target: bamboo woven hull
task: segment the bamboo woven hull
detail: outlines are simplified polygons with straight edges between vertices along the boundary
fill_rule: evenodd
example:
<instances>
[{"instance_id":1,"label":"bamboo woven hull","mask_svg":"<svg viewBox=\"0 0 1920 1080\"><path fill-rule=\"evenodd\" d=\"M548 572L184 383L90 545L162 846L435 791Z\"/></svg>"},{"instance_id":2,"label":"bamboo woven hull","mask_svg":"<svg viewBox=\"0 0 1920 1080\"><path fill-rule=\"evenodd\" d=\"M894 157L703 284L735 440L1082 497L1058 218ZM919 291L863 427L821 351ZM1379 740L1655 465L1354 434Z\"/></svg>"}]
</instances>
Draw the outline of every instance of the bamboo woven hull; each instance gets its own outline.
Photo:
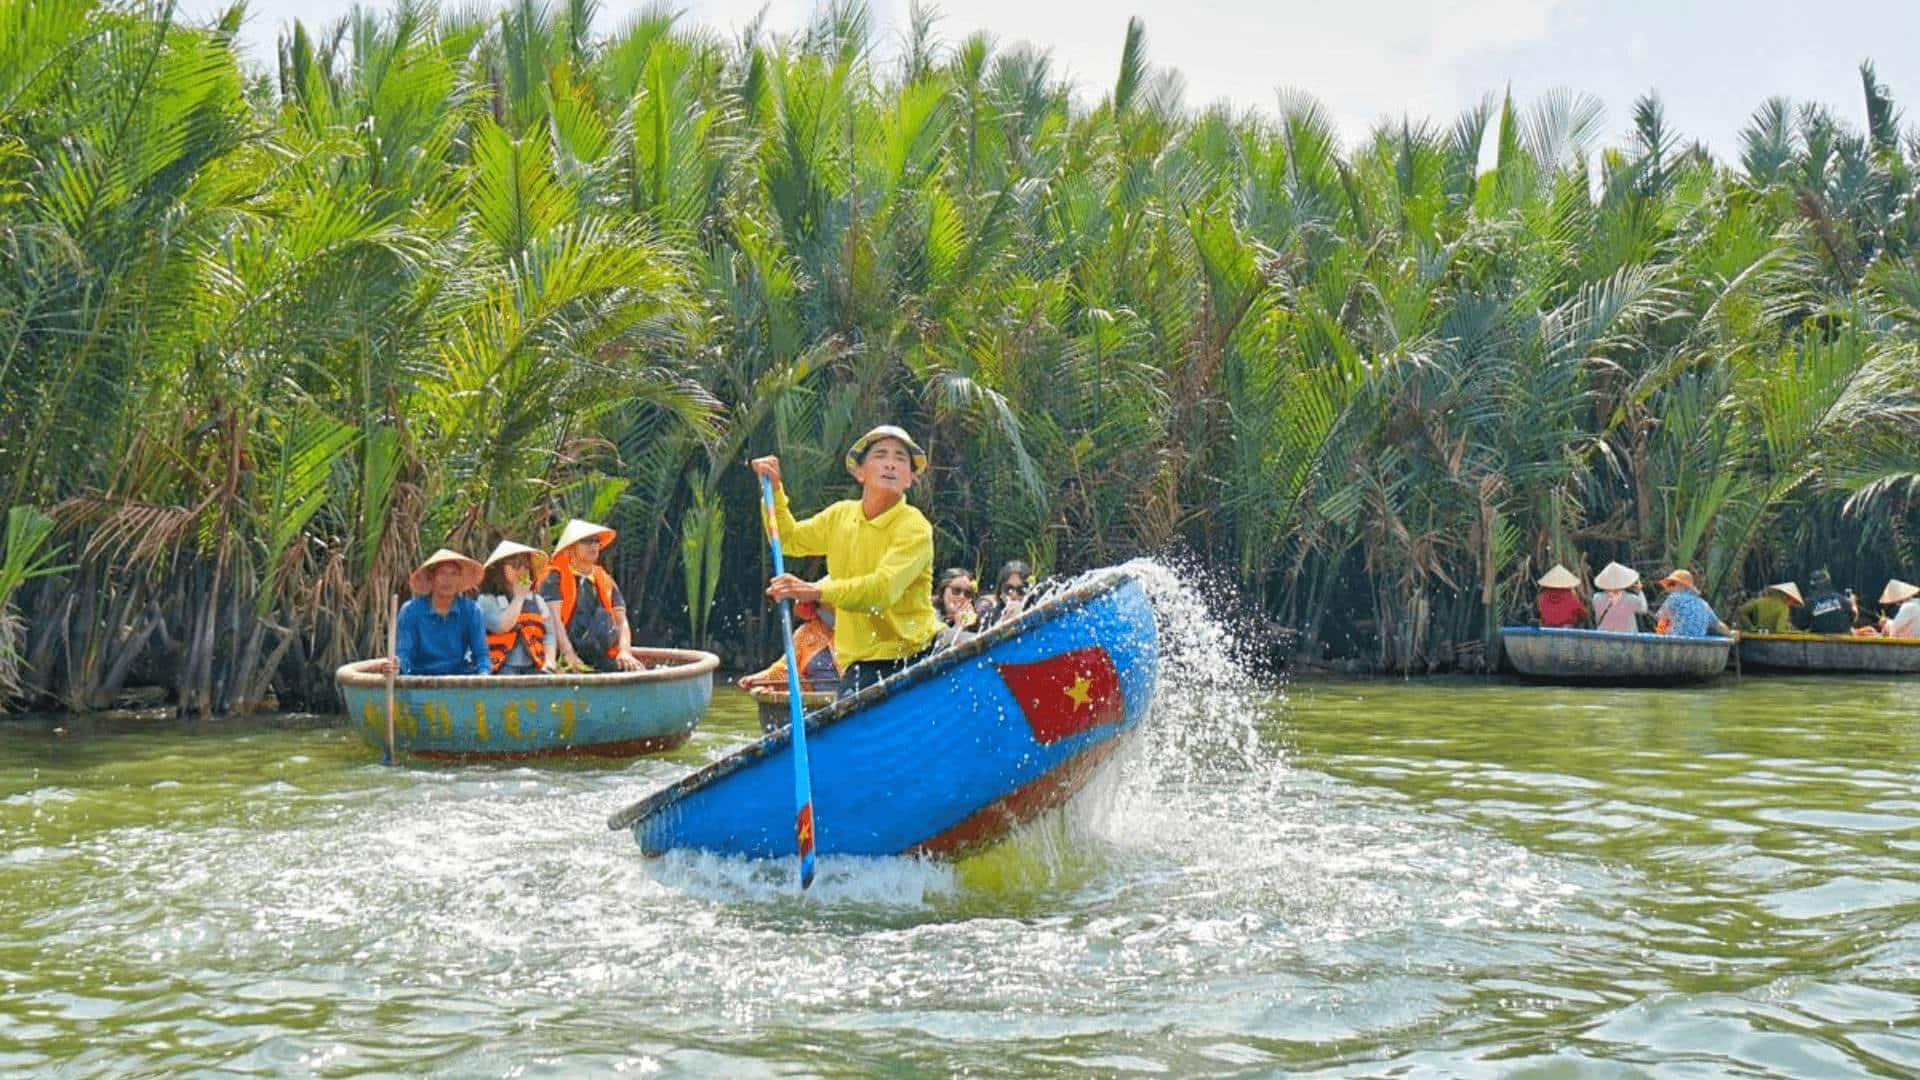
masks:
<instances>
[{"instance_id":1,"label":"bamboo woven hull","mask_svg":"<svg viewBox=\"0 0 1920 1080\"><path fill-rule=\"evenodd\" d=\"M1652 682L1702 680L1720 675L1727 666L1733 639L1725 637L1691 638L1663 635L1568 629L1549 629L1514 626L1501 630L1508 663L1520 674L1537 679L1574 682L1611 681Z\"/></svg>"},{"instance_id":2,"label":"bamboo woven hull","mask_svg":"<svg viewBox=\"0 0 1920 1080\"><path fill-rule=\"evenodd\" d=\"M399 676L395 681L395 751L427 758L511 760L547 756L631 756L670 749L684 743L709 705L718 658L703 651L634 648L631 652L649 666L641 672L573 675L483 676ZM385 677L372 670L380 661L368 659L343 666L335 675L352 722L368 745L384 750L386 739Z\"/></svg>"},{"instance_id":3,"label":"bamboo woven hull","mask_svg":"<svg viewBox=\"0 0 1920 1080\"><path fill-rule=\"evenodd\" d=\"M1755 634L1742 636L1739 654L1744 665L1767 670L1824 673L1920 674L1920 639L1823 635L1794 633L1790 634Z\"/></svg>"},{"instance_id":4,"label":"bamboo woven hull","mask_svg":"<svg viewBox=\"0 0 1920 1080\"><path fill-rule=\"evenodd\" d=\"M1159 656L1154 614L1143 589L1133 576L1115 570L1039 605L1009 622L807 717L817 852L821 854L957 856L990 845L1021 824L1070 799L1146 715L1155 693ZM789 729L781 729L610 817L610 828L629 828L647 856L685 848L758 859L796 854L793 764ZM1084 663L1107 689L1096 712L1055 711L1069 726L1053 727L1024 677L1034 670L1077 672ZM1068 695L1088 693L1078 676Z\"/></svg>"}]
</instances>

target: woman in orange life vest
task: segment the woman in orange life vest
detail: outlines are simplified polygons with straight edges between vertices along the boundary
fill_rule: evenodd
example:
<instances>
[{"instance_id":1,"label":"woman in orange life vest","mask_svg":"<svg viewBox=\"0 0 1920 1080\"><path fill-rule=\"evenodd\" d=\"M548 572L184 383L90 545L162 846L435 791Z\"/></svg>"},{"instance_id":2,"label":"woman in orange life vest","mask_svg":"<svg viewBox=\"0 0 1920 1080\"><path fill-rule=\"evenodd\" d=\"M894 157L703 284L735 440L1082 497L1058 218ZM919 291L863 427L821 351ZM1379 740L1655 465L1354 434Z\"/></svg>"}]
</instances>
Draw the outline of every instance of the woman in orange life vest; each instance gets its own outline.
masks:
<instances>
[{"instance_id":1,"label":"woman in orange life vest","mask_svg":"<svg viewBox=\"0 0 1920 1080\"><path fill-rule=\"evenodd\" d=\"M839 675L833 652L833 615L831 606L819 601L797 601L793 608L795 616L804 621L793 632L794 647L799 664L803 692L833 692L838 689ZM750 690L761 687L782 691L787 690L786 661L783 655L762 671L739 678L738 686Z\"/></svg>"},{"instance_id":2,"label":"woman in orange life vest","mask_svg":"<svg viewBox=\"0 0 1920 1080\"><path fill-rule=\"evenodd\" d=\"M546 557L535 549L503 539L488 557L477 601L486 626L489 658L493 674L517 675L556 671L556 656L564 656L571 667L583 667L558 621L551 605L532 591L532 582L545 569Z\"/></svg>"},{"instance_id":3,"label":"woman in orange life vest","mask_svg":"<svg viewBox=\"0 0 1920 1080\"><path fill-rule=\"evenodd\" d=\"M540 597L558 605L557 622L564 636L573 643L581 658L596 671L638 671L643 666L631 653L631 630L627 621L625 601L618 587L600 563L602 553L617 538L614 530L574 518L564 528L539 589Z\"/></svg>"}]
</instances>

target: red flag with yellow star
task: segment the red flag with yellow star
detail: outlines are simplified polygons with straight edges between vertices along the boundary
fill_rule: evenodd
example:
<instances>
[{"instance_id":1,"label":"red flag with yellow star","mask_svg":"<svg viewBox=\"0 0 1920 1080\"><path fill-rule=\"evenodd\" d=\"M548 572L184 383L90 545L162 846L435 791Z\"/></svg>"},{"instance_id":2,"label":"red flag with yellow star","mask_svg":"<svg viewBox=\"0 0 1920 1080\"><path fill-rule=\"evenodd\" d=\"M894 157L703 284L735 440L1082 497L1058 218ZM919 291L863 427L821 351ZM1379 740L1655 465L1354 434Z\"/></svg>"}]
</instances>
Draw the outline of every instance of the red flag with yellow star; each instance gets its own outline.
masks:
<instances>
[{"instance_id":1,"label":"red flag with yellow star","mask_svg":"<svg viewBox=\"0 0 1920 1080\"><path fill-rule=\"evenodd\" d=\"M1125 701L1116 669L1108 652L1101 646L1088 646L1036 662L998 664L999 673L1020 706L1038 743L1051 743L1089 729L1124 719Z\"/></svg>"}]
</instances>

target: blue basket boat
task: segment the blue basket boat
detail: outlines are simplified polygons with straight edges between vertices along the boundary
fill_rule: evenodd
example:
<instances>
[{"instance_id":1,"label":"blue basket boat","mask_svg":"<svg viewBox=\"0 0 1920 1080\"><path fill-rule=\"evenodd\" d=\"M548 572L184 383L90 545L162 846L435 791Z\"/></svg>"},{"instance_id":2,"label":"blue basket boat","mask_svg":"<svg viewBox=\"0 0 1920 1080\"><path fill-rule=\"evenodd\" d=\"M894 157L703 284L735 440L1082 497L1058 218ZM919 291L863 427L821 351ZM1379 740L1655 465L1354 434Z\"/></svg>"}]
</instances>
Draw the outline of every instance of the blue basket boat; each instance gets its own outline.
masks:
<instances>
[{"instance_id":1,"label":"blue basket boat","mask_svg":"<svg viewBox=\"0 0 1920 1080\"><path fill-rule=\"evenodd\" d=\"M1604 681L1637 682L1670 682L1710 679L1724 672L1735 639L1728 637L1695 637L1574 629L1503 626L1502 640L1507 660L1518 673L1537 680L1579 682Z\"/></svg>"},{"instance_id":2,"label":"blue basket boat","mask_svg":"<svg viewBox=\"0 0 1920 1080\"><path fill-rule=\"evenodd\" d=\"M919 854L953 858L993 844L1017 826L1069 800L1145 717L1154 697L1160 652L1152 607L1138 579L1123 570L1098 573L1009 621L806 717L817 851L821 854L876 855ZM651 857L681 848L761 859L796 855L790 731L784 728L611 816L610 829L631 829L642 851Z\"/></svg>"},{"instance_id":3,"label":"blue basket boat","mask_svg":"<svg viewBox=\"0 0 1920 1080\"><path fill-rule=\"evenodd\" d=\"M622 757L669 750L685 742L710 703L717 656L693 650L634 648L630 652L646 666L643 671L597 674L498 676L400 676L395 679L395 751L423 758L512 760L567 755ZM346 664L335 673L351 722L371 747L386 748L385 676L376 671L378 659Z\"/></svg>"}]
</instances>

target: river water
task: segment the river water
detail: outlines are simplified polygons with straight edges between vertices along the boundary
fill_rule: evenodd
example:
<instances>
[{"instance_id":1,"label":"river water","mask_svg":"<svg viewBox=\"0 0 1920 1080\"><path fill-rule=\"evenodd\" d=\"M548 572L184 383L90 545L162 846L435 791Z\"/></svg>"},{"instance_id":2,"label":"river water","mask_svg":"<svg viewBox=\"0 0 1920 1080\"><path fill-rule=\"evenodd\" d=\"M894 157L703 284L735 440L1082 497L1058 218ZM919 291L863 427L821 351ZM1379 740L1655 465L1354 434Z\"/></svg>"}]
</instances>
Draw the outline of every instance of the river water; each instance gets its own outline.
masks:
<instances>
[{"instance_id":1,"label":"river water","mask_svg":"<svg viewBox=\"0 0 1920 1080\"><path fill-rule=\"evenodd\" d=\"M1920 1071L1920 729L1913 681L1728 679L1705 689L1576 691L1475 680L1304 682L1281 688L1223 673L1217 631L1186 627L1144 738L1067 812L958 867L904 860L825 860L812 893L797 895L791 867L675 857L650 863L603 818L656 785L753 737L748 699L725 691L688 748L632 764L387 768L349 731L335 726L137 724L99 733L78 719L0 724L0 1074L694 1073L1273 1074L1911 1075Z\"/></svg>"}]
</instances>

